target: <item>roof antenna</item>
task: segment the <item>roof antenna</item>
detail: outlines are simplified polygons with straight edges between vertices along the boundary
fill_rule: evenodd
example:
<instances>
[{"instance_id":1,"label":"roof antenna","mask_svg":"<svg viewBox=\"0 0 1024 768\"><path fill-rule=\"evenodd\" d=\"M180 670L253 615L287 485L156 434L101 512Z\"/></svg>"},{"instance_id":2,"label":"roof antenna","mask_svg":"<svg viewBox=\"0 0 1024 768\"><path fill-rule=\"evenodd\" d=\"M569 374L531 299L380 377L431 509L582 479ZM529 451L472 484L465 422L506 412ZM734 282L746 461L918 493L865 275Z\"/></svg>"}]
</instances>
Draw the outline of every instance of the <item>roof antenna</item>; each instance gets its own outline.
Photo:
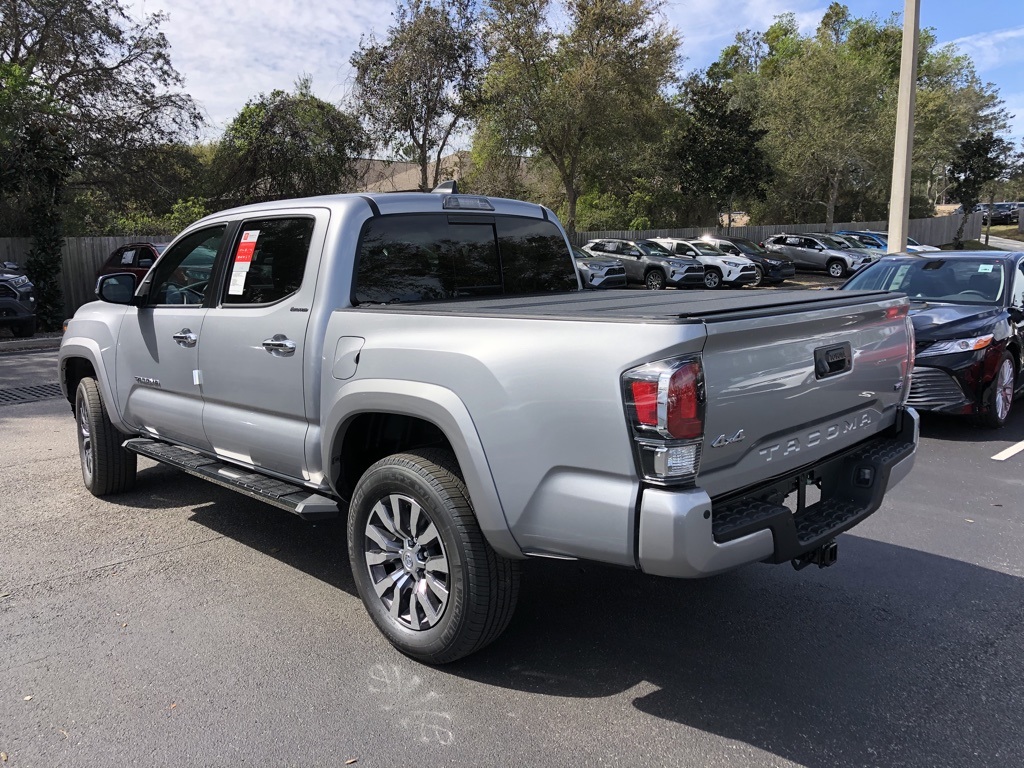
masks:
<instances>
[{"instance_id":1,"label":"roof antenna","mask_svg":"<svg viewBox=\"0 0 1024 768\"><path fill-rule=\"evenodd\" d=\"M440 183L436 188L432 190L432 193L445 194L458 194L458 185L456 180L450 180Z\"/></svg>"}]
</instances>

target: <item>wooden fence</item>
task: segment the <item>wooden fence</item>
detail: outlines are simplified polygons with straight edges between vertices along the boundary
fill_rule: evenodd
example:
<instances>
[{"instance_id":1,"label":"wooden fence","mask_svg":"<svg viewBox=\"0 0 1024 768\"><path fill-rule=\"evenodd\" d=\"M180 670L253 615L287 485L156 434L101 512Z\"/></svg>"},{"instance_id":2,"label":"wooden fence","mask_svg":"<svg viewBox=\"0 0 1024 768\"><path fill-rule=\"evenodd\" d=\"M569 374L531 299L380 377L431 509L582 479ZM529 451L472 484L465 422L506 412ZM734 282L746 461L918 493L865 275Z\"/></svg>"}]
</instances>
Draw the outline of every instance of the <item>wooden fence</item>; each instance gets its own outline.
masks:
<instances>
[{"instance_id":1,"label":"wooden fence","mask_svg":"<svg viewBox=\"0 0 1024 768\"><path fill-rule=\"evenodd\" d=\"M653 238L698 238L704 235L729 235L761 242L766 238L776 234L789 232L824 233L830 230L824 223L818 224L743 226L735 226L728 230L722 227L699 227L675 229L659 229L636 231L604 231L576 232L570 236L570 241L578 247L593 239L612 238L635 240ZM960 223L961 216L943 216L909 221L909 236L922 244L936 246L952 242ZM886 232L888 225L886 221L850 222L832 224L831 231L850 230L870 230ZM979 239L982 227L980 212L970 216L964 230L964 240Z\"/></svg>"},{"instance_id":2,"label":"wooden fence","mask_svg":"<svg viewBox=\"0 0 1024 768\"><path fill-rule=\"evenodd\" d=\"M62 273L66 315L70 317L82 305L94 299L95 275L112 252L120 246L133 242L171 242L171 235L154 236L66 238L63 249ZM631 231L578 232L569 236L574 245L581 245L592 239L603 238L642 239L657 237L695 238L707 234L726 234L725 228L687 228ZM952 241L960 222L960 216L945 216L926 219L910 220L910 237L924 244L939 245ZM828 228L823 224L732 227L728 234L760 242L769 236L783 232L825 232ZM32 242L25 238L0 238L0 261L10 261L23 265ZM832 229L887 230L887 221L834 224ZM981 232L981 213L971 214L964 231L964 239L979 239Z\"/></svg>"}]
</instances>

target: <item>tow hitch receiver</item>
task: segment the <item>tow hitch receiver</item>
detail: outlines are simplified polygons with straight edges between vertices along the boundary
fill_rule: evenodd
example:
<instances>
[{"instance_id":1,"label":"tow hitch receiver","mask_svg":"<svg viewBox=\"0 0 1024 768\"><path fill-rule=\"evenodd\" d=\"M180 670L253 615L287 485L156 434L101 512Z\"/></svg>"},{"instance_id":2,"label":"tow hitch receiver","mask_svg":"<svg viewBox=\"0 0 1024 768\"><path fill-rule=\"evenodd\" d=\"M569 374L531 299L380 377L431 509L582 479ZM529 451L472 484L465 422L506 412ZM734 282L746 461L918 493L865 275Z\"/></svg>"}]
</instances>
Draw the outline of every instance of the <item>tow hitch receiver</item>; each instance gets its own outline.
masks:
<instances>
[{"instance_id":1,"label":"tow hitch receiver","mask_svg":"<svg viewBox=\"0 0 1024 768\"><path fill-rule=\"evenodd\" d=\"M833 539L815 550L806 553L791 561L794 569L799 571L811 565L816 565L820 568L825 568L831 566L837 561L838 553L838 543Z\"/></svg>"}]
</instances>

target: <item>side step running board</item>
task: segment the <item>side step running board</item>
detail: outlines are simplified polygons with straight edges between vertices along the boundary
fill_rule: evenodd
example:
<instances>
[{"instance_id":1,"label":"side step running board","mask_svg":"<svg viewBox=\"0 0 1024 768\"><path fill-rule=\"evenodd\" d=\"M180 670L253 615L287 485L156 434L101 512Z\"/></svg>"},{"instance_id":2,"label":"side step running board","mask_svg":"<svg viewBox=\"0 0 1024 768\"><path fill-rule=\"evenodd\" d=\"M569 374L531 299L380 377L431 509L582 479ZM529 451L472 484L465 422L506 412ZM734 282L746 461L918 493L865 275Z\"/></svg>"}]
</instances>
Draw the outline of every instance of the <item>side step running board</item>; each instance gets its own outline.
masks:
<instances>
[{"instance_id":1,"label":"side step running board","mask_svg":"<svg viewBox=\"0 0 1024 768\"><path fill-rule=\"evenodd\" d=\"M133 438L124 442L123 447L132 452L175 467L188 473L284 509L308 520L318 520L336 517L340 514L337 502L327 497L311 492L306 488L237 467L180 447L145 438Z\"/></svg>"}]
</instances>

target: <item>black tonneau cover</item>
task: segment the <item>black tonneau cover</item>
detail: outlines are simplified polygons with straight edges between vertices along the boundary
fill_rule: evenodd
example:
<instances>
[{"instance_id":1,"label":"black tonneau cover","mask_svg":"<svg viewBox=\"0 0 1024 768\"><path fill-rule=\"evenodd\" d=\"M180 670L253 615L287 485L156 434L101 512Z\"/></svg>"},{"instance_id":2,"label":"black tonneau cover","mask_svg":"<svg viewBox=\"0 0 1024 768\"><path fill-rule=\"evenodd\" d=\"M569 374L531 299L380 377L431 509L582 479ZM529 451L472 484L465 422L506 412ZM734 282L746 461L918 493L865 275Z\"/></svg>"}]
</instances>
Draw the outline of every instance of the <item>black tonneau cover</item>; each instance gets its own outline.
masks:
<instances>
[{"instance_id":1,"label":"black tonneau cover","mask_svg":"<svg viewBox=\"0 0 1024 768\"><path fill-rule=\"evenodd\" d=\"M865 302L901 298L904 294L878 291L832 291L798 290L716 291L666 290L657 292L637 290L609 290L520 296L498 296L441 301L359 305L345 311L383 311L410 314L449 314L480 317L545 318L565 320L619 322L639 321L668 323L689 322L713 322L719 315L734 319L742 317L770 316L817 307L826 308L856 305Z\"/></svg>"}]
</instances>

